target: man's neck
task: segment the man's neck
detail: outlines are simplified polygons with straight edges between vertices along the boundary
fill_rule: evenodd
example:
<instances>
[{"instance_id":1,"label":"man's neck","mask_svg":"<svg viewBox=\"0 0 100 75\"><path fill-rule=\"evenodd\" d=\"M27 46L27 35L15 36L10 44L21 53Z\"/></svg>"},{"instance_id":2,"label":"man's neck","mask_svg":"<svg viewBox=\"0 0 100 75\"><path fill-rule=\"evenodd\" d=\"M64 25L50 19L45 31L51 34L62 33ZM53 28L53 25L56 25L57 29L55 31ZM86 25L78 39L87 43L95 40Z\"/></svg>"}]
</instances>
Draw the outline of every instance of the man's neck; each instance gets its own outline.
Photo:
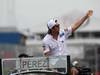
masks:
<instances>
[{"instance_id":1,"label":"man's neck","mask_svg":"<svg viewBox=\"0 0 100 75\"><path fill-rule=\"evenodd\" d=\"M53 37L53 39L58 40L58 35L52 35Z\"/></svg>"}]
</instances>

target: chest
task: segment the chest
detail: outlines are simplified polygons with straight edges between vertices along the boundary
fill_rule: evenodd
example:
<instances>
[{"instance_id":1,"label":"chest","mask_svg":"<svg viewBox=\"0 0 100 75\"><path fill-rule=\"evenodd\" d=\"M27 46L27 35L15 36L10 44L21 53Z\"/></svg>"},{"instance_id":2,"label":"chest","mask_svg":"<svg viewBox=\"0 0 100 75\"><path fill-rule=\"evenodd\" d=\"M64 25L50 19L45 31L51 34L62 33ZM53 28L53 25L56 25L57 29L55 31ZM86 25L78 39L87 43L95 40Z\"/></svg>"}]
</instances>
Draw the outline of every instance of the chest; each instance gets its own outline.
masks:
<instances>
[{"instance_id":1,"label":"chest","mask_svg":"<svg viewBox=\"0 0 100 75\"><path fill-rule=\"evenodd\" d=\"M63 42L58 40L59 41L51 40L49 45L51 49L54 49L52 50L57 49L58 49L64 46Z\"/></svg>"}]
</instances>

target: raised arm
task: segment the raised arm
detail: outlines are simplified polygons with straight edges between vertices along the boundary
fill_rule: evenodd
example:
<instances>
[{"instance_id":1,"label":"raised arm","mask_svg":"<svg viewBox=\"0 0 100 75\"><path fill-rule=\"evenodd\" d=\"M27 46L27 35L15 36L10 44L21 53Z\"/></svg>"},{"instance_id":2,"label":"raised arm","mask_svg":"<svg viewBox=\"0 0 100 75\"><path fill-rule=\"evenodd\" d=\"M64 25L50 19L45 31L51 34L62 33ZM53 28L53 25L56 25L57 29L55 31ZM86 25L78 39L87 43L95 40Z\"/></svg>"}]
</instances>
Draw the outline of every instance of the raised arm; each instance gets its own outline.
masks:
<instances>
[{"instance_id":1,"label":"raised arm","mask_svg":"<svg viewBox=\"0 0 100 75\"><path fill-rule=\"evenodd\" d=\"M71 26L72 28L72 32L73 32L77 29L83 24L86 19L88 19L91 15L92 17L93 11L91 10L89 10L84 17L81 18L81 19Z\"/></svg>"}]
</instances>

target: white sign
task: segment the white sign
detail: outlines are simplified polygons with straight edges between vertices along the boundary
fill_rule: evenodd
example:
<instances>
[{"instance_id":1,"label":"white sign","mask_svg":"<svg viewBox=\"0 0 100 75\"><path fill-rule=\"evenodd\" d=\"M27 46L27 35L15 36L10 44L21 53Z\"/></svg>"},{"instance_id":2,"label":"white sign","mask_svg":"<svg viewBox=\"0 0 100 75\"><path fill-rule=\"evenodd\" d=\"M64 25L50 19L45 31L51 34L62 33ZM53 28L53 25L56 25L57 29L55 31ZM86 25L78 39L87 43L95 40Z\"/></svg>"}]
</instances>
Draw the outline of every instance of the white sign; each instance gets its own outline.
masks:
<instances>
[{"instance_id":1,"label":"white sign","mask_svg":"<svg viewBox=\"0 0 100 75\"><path fill-rule=\"evenodd\" d=\"M17 61L16 65L17 63L16 68L17 69L26 70L26 69L30 70L31 69L35 69L48 68L49 67L48 60L49 59L42 57L44 58L41 57L39 58L23 58L18 61Z\"/></svg>"}]
</instances>

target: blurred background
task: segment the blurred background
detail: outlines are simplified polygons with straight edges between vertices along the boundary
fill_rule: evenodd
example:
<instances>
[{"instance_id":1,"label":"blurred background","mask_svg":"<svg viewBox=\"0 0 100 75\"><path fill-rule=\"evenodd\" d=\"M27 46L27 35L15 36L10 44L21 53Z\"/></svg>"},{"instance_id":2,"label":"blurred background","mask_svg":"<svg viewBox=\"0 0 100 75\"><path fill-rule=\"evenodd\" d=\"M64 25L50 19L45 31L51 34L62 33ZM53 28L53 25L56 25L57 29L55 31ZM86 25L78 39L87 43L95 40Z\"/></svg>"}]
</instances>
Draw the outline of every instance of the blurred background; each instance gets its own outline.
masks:
<instances>
[{"instance_id":1,"label":"blurred background","mask_svg":"<svg viewBox=\"0 0 100 75\"><path fill-rule=\"evenodd\" d=\"M90 67L92 70L92 72L100 72L100 48L100 9L99 4L100 6L100 1L98 0L0 0L0 58L12 58L18 57L19 54L24 53L25 53L31 56L42 56L42 40L45 35L46 35L47 31L47 22L52 18L57 18L60 24L61 24L61 28L67 27L74 23L76 21L81 17L90 9L92 9L94 12L93 16L75 32L74 32L70 38L65 41L65 44L67 47L68 54L71 56L71 60L72 62L76 60L79 61L80 65Z\"/></svg>"}]
</instances>

